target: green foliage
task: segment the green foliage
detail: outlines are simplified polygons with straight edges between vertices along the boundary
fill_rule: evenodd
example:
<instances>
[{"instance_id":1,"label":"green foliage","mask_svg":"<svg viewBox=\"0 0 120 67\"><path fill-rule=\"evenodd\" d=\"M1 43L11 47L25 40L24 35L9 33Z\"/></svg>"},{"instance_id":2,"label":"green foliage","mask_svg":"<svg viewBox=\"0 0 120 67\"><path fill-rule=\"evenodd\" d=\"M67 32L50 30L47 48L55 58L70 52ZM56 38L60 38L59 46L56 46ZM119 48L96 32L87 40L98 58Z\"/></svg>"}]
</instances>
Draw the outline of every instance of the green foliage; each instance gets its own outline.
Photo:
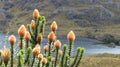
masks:
<instances>
[{"instance_id":1,"label":"green foliage","mask_svg":"<svg viewBox=\"0 0 120 67\"><path fill-rule=\"evenodd\" d=\"M78 66L84 53L84 49L79 47L78 46L77 53L77 54L73 62L72 66L71 65L70 60L71 62L72 45L74 45L74 41L75 37L73 34L74 34L72 31L73 38L72 36L72 41L68 39L68 45L66 44L63 45L63 51L59 52L61 47L61 43L57 38L55 35L56 35L57 30L56 28L48 38L48 43L47 47L48 51L46 51L43 55L43 57L37 55L42 53L39 52L42 50L41 45L42 45L42 41L44 33L45 23L46 25L46 20L44 16L39 16L36 20L34 17L35 22L34 29L32 28L30 24L27 24L28 31L30 35L31 36L27 36L27 34L24 35L25 31L26 33L26 28L25 30L23 25L22 24L23 28L21 27L19 28L18 33L20 35L19 40L19 48L20 48L18 53L17 56L18 60L17 61L17 67L23 67L27 66L32 67L36 66L39 67L66 67L70 66L68 67ZM13 49L14 48L12 45L11 50L11 59L13 59L14 52ZM55 58L55 60L51 61L52 58ZM11 60L11 64L13 64L13 60ZM28 39L26 38L30 38L30 40ZM41 61L38 59L42 59ZM10 66L13 67L13 65ZM53 40L50 40L51 39Z\"/></svg>"}]
</instances>

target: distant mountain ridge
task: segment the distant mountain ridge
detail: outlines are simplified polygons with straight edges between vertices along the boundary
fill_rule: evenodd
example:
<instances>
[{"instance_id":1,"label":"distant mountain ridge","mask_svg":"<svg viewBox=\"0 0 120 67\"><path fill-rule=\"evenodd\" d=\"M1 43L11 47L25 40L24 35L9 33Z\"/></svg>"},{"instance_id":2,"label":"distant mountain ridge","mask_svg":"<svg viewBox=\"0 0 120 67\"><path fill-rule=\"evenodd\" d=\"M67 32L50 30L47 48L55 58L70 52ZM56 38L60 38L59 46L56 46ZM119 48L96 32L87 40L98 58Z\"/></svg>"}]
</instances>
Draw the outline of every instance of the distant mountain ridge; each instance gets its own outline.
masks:
<instances>
[{"instance_id":1,"label":"distant mountain ridge","mask_svg":"<svg viewBox=\"0 0 120 67\"><path fill-rule=\"evenodd\" d=\"M14 30L19 27L21 24L25 24L30 23L30 22L32 18L32 12L35 8L39 9L41 15L42 15L46 16L47 20L47 29L53 20L57 21L59 26L63 26L65 28L74 28L74 26L76 27L75 30L80 28L81 27L97 27L102 25L115 24L119 24L120 22L120 0L0 0L0 30L5 32L9 30L9 31L14 32L18 32ZM67 29L59 28L62 30L66 30ZM2 26L7 26L7 28ZM48 28L47 30L49 30Z\"/></svg>"}]
</instances>

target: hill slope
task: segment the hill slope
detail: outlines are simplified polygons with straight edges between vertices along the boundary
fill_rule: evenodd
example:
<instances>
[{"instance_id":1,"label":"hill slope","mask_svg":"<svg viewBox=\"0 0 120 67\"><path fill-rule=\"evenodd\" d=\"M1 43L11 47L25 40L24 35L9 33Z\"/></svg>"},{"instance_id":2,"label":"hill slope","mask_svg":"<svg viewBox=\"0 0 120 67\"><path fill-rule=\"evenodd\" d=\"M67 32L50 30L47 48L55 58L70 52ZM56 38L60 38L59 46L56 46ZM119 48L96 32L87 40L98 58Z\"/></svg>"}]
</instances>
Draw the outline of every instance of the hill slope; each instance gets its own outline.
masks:
<instances>
[{"instance_id":1,"label":"hill slope","mask_svg":"<svg viewBox=\"0 0 120 67\"><path fill-rule=\"evenodd\" d=\"M55 20L58 24L59 28L58 31L61 32L56 35L63 35L63 36L67 34L69 30L74 30L77 36L88 36L87 34L91 34L95 37L99 38L104 35L102 34L108 33L112 35L119 35L119 30L118 30L120 22L119 23L120 19L120 0L73 0L46 0L48 1L40 0L8 0L4 1L0 0L0 30L5 32L8 31L15 33L17 32L16 28L18 28L21 24L25 24L30 23L30 22L32 18L32 13L35 8L39 9L41 15L42 15L46 16L47 20L46 28L47 32L46 33L47 35L50 30L50 24ZM112 31L107 31L108 29L114 29ZM114 34L114 31L118 32ZM112 24L114 26L109 26ZM106 29L103 28L105 27ZM112 28L117 28L115 29ZM99 35L101 36L96 36ZM96 31L97 29L97 33ZM92 35L88 35L90 36ZM92 32L94 33L91 33Z\"/></svg>"}]
</instances>

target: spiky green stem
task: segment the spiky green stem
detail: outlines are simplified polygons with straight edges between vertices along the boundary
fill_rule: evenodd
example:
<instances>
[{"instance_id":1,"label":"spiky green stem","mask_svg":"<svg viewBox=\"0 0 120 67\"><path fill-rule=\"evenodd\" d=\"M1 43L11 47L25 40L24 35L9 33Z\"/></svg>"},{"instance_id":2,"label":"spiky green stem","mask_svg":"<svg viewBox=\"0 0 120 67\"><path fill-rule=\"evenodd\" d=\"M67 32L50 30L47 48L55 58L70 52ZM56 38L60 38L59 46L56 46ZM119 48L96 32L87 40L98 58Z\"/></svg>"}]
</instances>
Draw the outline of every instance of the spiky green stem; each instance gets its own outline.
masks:
<instances>
[{"instance_id":1,"label":"spiky green stem","mask_svg":"<svg viewBox=\"0 0 120 67\"><path fill-rule=\"evenodd\" d=\"M20 37L20 50L23 49L23 37Z\"/></svg>"},{"instance_id":2,"label":"spiky green stem","mask_svg":"<svg viewBox=\"0 0 120 67\"><path fill-rule=\"evenodd\" d=\"M23 65L23 57L24 51L25 50L21 49L18 54L18 66L16 67L22 67Z\"/></svg>"},{"instance_id":3,"label":"spiky green stem","mask_svg":"<svg viewBox=\"0 0 120 67\"><path fill-rule=\"evenodd\" d=\"M14 47L12 43L11 46L11 62L10 66L13 67L13 61L14 49L13 50Z\"/></svg>"},{"instance_id":4,"label":"spiky green stem","mask_svg":"<svg viewBox=\"0 0 120 67\"><path fill-rule=\"evenodd\" d=\"M39 60L38 63L37 67L40 67L41 63L40 65L41 60Z\"/></svg>"},{"instance_id":5,"label":"spiky green stem","mask_svg":"<svg viewBox=\"0 0 120 67\"><path fill-rule=\"evenodd\" d=\"M84 52L84 47L83 49L82 47L81 52L78 62L77 62L75 67L78 67L83 56Z\"/></svg>"},{"instance_id":6,"label":"spiky green stem","mask_svg":"<svg viewBox=\"0 0 120 67\"><path fill-rule=\"evenodd\" d=\"M33 54L33 58L32 62L31 67L33 67L35 60L35 56Z\"/></svg>"},{"instance_id":7,"label":"spiky green stem","mask_svg":"<svg viewBox=\"0 0 120 67\"><path fill-rule=\"evenodd\" d=\"M77 59L80 59L78 57L80 53L80 47L78 47L77 50L77 54L71 66L71 67L75 67L74 66L77 61Z\"/></svg>"},{"instance_id":8,"label":"spiky green stem","mask_svg":"<svg viewBox=\"0 0 120 67\"><path fill-rule=\"evenodd\" d=\"M44 65L43 63L42 67L46 66Z\"/></svg>"},{"instance_id":9,"label":"spiky green stem","mask_svg":"<svg viewBox=\"0 0 120 67\"><path fill-rule=\"evenodd\" d=\"M0 54L0 66L2 63L2 56Z\"/></svg>"},{"instance_id":10,"label":"spiky green stem","mask_svg":"<svg viewBox=\"0 0 120 67\"><path fill-rule=\"evenodd\" d=\"M56 55L54 67L58 66L57 65L58 54L58 50L60 49L56 49Z\"/></svg>"},{"instance_id":11,"label":"spiky green stem","mask_svg":"<svg viewBox=\"0 0 120 67\"><path fill-rule=\"evenodd\" d=\"M7 67L7 64L5 64L5 67Z\"/></svg>"},{"instance_id":12,"label":"spiky green stem","mask_svg":"<svg viewBox=\"0 0 120 67\"><path fill-rule=\"evenodd\" d=\"M24 64L28 62L28 58L27 60L28 54L28 49L27 51L29 41L26 41L25 51L25 55L26 55Z\"/></svg>"},{"instance_id":13,"label":"spiky green stem","mask_svg":"<svg viewBox=\"0 0 120 67\"><path fill-rule=\"evenodd\" d=\"M52 42L49 42L49 45L48 56L51 56L51 46Z\"/></svg>"},{"instance_id":14,"label":"spiky green stem","mask_svg":"<svg viewBox=\"0 0 120 67\"><path fill-rule=\"evenodd\" d=\"M46 67L50 67L51 63L51 58L53 57L49 56L47 57L48 59L48 63L47 61Z\"/></svg>"},{"instance_id":15,"label":"spiky green stem","mask_svg":"<svg viewBox=\"0 0 120 67\"><path fill-rule=\"evenodd\" d=\"M69 42L69 57L71 57L71 53L72 47L73 42ZM69 58L69 60L70 60L70 59Z\"/></svg>"},{"instance_id":16,"label":"spiky green stem","mask_svg":"<svg viewBox=\"0 0 120 67\"><path fill-rule=\"evenodd\" d=\"M66 52L67 45L64 45L63 48L63 54L61 60L61 67L65 66L64 65L64 60Z\"/></svg>"},{"instance_id":17,"label":"spiky green stem","mask_svg":"<svg viewBox=\"0 0 120 67\"><path fill-rule=\"evenodd\" d=\"M65 59L65 63L64 67L68 67L68 62L69 56L70 55L66 54Z\"/></svg>"}]
</instances>

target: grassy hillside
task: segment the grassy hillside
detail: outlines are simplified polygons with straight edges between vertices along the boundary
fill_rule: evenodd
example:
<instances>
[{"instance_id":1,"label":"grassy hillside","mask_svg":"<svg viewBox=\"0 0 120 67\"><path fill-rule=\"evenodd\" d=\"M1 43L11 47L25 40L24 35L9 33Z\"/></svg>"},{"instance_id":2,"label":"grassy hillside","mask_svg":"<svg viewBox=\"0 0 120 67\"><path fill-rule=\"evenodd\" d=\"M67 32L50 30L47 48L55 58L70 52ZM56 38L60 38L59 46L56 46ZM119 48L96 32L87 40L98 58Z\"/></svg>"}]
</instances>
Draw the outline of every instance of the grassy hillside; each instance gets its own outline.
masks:
<instances>
[{"instance_id":1,"label":"grassy hillside","mask_svg":"<svg viewBox=\"0 0 120 67\"><path fill-rule=\"evenodd\" d=\"M120 21L120 1L118 0L81 0L50 0L46 1L42 0L23 0L25 1L19 0L13 0L11 1L0 1L0 16L1 14L0 21L0 30L5 32L8 31L11 33L17 33L17 31L16 29L22 24L26 24L31 22L32 14L32 13L35 8L39 9L41 15L47 16L46 17L47 19L46 30L45 34L47 35L50 30L50 25L54 19L57 23L59 27L57 35L67 36L66 35L69 30L74 30L77 36L86 37L96 38L99 39L103 37L105 33L106 34L110 34L116 37L120 37L119 31Z\"/></svg>"}]
</instances>

